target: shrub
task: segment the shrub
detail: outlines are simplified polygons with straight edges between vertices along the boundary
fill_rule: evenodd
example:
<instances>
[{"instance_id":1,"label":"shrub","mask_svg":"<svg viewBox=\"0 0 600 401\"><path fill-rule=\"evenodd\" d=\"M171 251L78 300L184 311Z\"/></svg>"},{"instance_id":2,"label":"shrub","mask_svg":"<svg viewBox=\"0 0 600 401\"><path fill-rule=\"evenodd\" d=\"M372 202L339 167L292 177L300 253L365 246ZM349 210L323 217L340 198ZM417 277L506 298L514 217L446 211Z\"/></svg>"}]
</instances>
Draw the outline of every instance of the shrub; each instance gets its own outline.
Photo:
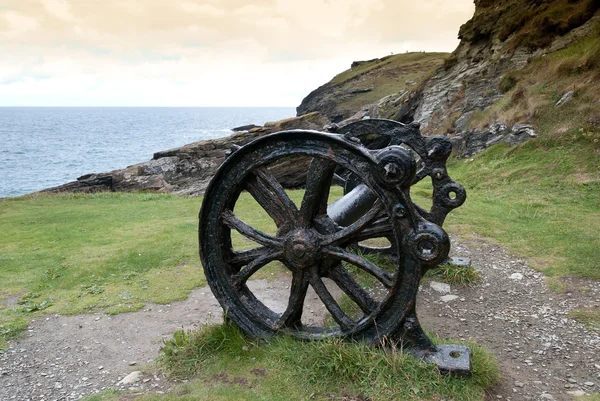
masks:
<instances>
[{"instance_id":1,"label":"shrub","mask_svg":"<svg viewBox=\"0 0 600 401\"><path fill-rule=\"evenodd\" d=\"M499 88L502 93L505 93L509 91L515 87L518 81L517 77L512 73L508 73L503 76L503 77L499 84Z\"/></svg>"}]
</instances>

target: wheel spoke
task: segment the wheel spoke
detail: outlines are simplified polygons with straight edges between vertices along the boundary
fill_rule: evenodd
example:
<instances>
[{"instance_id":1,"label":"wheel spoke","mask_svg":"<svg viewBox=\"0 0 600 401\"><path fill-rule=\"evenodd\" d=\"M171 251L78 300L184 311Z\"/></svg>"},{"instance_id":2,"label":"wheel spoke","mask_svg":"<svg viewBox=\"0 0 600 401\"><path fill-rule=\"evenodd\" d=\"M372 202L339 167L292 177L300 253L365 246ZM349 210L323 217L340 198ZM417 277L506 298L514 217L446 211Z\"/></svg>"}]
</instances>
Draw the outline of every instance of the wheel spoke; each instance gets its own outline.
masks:
<instances>
[{"instance_id":1,"label":"wheel spoke","mask_svg":"<svg viewBox=\"0 0 600 401\"><path fill-rule=\"evenodd\" d=\"M352 241L352 237L366 228L384 211L380 200L377 200L371 209L355 222L339 231L336 232L327 238L324 243L326 245Z\"/></svg>"},{"instance_id":2,"label":"wheel spoke","mask_svg":"<svg viewBox=\"0 0 600 401\"><path fill-rule=\"evenodd\" d=\"M333 297L316 271L311 272L310 283L321 300L334 319L344 331L350 330L355 324L355 322L347 316Z\"/></svg>"},{"instance_id":3,"label":"wheel spoke","mask_svg":"<svg viewBox=\"0 0 600 401\"><path fill-rule=\"evenodd\" d=\"M356 242L361 241L372 238L386 237L393 236L393 232L392 227L389 221L389 217L385 216L385 217L379 219L368 224L359 231L355 233L352 237L352 242ZM339 240L338 243L342 243Z\"/></svg>"},{"instance_id":4,"label":"wheel spoke","mask_svg":"<svg viewBox=\"0 0 600 401\"><path fill-rule=\"evenodd\" d=\"M315 216L326 213L328 197L335 169L336 164L330 161L317 158L313 158L308 169L306 187L300 210L302 228L308 228L312 227Z\"/></svg>"},{"instance_id":5,"label":"wheel spoke","mask_svg":"<svg viewBox=\"0 0 600 401\"><path fill-rule=\"evenodd\" d=\"M253 175L246 184L246 189L275 222L278 227L287 222L294 221L298 221L299 215L296 205L290 199L281 185L269 170L266 167L262 166L253 170Z\"/></svg>"},{"instance_id":6,"label":"wheel spoke","mask_svg":"<svg viewBox=\"0 0 600 401\"><path fill-rule=\"evenodd\" d=\"M288 327L289 328L298 327L301 323L301 318L305 299L309 283L304 270L298 270L294 272L292 282L288 305L285 311L284 311L276 325L276 328Z\"/></svg>"},{"instance_id":7,"label":"wheel spoke","mask_svg":"<svg viewBox=\"0 0 600 401\"><path fill-rule=\"evenodd\" d=\"M352 264L353 265L370 274L379 280L388 289L392 286L393 279L392 275L360 256L353 253L348 252L341 248L332 246L323 247L323 253L337 258Z\"/></svg>"},{"instance_id":8,"label":"wheel spoke","mask_svg":"<svg viewBox=\"0 0 600 401\"><path fill-rule=\"evenodd\" d=\"M274 260L281 259L283 255L283 251L271 251L271 252L263 254L252 261L243 269L238 273L232 276L232 280L238 288L242 285L245 284L248 279L261 268L267 264Z\"/></svg>"},{"instance_id":9,"label":"wheel spoke","mask_svg":"<svg viewBox=\"0 0 600 401\"><path fill-rule=\"evenodd\" d=\"M365 314L371 314L379 305L354 279L341 264L339 264L329 271L328 277L332 279L352 300L356 303Z\"/></svg>"},{"instance_id":10,"label":"wheel spoke","mask_svg":"<svg viewBox=\"0 0 600 401\"><path fill-rule=\"evenodd\" d=\"M252 240L260 244L273 248L280 249L282 243L275 238L251 227L236 217L231 210L226 210L222 212L221 217L224 223L230 228L234 229L247 238Z\"/></svg>"},{"instance_id":11,"label":"wheel spoke","mask_svg":"<svg viewBox=\"0 0 600 401\"><path fill-rule=\"evenodd\" d=\"M234 271L239 271L241 267L245 266L254 260L264 255L270 248L262 246L264 247L260 247L247 250L237 251L233 251L231 257L227 262Z\"/></svg>"}]
</instances>

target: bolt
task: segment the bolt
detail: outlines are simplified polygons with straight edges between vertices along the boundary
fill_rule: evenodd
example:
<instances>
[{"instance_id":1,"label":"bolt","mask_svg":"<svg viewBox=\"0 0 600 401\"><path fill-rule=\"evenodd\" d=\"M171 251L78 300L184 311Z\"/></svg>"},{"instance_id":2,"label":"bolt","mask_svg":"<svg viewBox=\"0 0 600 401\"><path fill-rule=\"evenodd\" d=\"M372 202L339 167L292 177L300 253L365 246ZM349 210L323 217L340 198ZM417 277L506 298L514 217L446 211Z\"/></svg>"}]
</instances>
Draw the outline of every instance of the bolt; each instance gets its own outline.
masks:
<instances>
[{"instance_id":1,"label":"bolt","mask_svg":"<svg viewBox=\"0 0 600 401\"><path fill-rule=\"evenodd\" d=\"M305 255L306 253L306 248L304 244L294 244L293 248L293 252L296 257L301 257Z\"/></svg>"},{"instance_id":2,"label":"bolt","mask_svg":"<svg viewBox=\"0 0 600 401\"><path fill-rule=\"evenodd\" d=\"M410 331L411 331L417 328L417 323L415 318L413 317L409 317L405 319L404 326L405 330Z\"/></svg>"},{"instance_id":3,"label":"bolt","mask_svg":"<svg viewBox=\"0 0 600 401\"><path fill-rule=\"evenodd\" d=\"M404 206L400 204L399 204L395 206L394 211L395 216L401 218L406 216L406 210Z\"/></svg>"},{"instance_id":4,"label":"bolt","mask_svg":"<svg viewBox=\"0 0 600 401\"><path fill-rule=\"evenodd\" d=\"M385 165L384 168L386 178L393 180L393 179L397 179L400 175L400 169L398 165L396 163L390 162Z\"/></svg>"},{"instance_id":5,"label":"bolt","mask_svg":"<svg viewBox=\"0 0 600 401\"><path fill-rule=\"evenodd\" d=\"M428 156L430 156L430 157L436 154L440 151L440 146L438 144L434 144L428 151Z\"/></svg>"}]
</instances>

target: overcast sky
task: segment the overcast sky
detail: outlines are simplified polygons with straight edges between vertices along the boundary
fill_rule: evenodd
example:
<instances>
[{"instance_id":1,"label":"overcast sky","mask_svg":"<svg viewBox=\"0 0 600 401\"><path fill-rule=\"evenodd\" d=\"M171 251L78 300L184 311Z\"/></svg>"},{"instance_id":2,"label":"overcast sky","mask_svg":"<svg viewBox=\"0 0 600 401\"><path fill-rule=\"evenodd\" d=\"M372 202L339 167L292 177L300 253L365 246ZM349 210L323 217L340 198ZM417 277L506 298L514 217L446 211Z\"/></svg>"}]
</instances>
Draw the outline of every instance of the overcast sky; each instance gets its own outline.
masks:
<instances>
[{"instance_id":1,"label":"overcast sky","mask_svg":"<svg viewBox=\"0 0 600 401\"><path fill-rule=\"evenodd\" d=\"M458 44L458 28L472 16L474 9L472 0L210 0L0 0L0 106L297 106L309 92L349 67L351 62L409 51L453 51Z\"/></svg>"}]
</instances>

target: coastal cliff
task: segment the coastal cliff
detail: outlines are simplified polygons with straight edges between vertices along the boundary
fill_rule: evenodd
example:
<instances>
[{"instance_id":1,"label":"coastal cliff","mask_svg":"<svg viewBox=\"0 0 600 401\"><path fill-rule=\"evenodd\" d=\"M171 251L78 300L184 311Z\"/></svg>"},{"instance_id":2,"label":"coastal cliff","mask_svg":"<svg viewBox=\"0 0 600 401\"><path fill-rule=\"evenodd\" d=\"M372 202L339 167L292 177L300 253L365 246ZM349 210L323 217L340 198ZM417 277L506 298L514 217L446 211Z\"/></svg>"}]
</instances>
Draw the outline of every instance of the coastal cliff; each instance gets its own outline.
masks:
<instances>
[{"instance_id":1,"label":"coastal cliff","mask_svg":"<svg viewBox=\"0 0 600 401\"><path fill-rule=\"evenodd\" d=\"M288 129L309 129L324 130L327 125L334 123L342 126L351 122L367 118L389 118L405 123L418 121L424 134L440 134L450 137L458 157L469 157L499 142L514 146L539 135L547 136L576 135L579 130L600 128L600 0L531 0L475 0L475 15L459 29L460 44L453 53L406 53L365 61L354 61L350 68L310 93L297 108L297 117L253 127L225 138L194 143L178 148L156 153L151 161L106 173L84 175L74 182L46 190L50 192L83 192L144 190L165 191L188 195L202 194L210 179L233 145L242 145L262 135Z\"/></svg>"}]
</instances>

